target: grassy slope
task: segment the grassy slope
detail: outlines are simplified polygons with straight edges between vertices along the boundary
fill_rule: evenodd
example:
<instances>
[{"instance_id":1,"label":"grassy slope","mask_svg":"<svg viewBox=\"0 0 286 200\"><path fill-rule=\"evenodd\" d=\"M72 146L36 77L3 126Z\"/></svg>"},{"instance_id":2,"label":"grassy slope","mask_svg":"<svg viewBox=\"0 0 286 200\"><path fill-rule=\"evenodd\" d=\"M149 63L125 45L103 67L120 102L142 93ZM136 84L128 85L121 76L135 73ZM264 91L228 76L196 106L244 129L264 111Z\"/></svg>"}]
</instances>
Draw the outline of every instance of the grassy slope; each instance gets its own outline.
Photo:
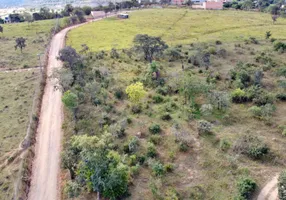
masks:
<instances>
[{"instance_id":1,"label":"grassy slope","mask_svg":"<svg viewBox=\"0 0 286 200\"><path fill-rule=\"evenodd\" d=\"M87 44L94 51L111 49L112 47L121 48L131 47L133 38L136 34L140 34L148 33L149 35L160 36L170 45L216 40L231 41L242 41L250 36L254 36L258 39L264 39L264 32L271 30L276 38L286 39L286 19L278 19L277 25L273 25L270 15L265 13L238 11L197 11L181 9L163 9L158 10L144 10L131 13L130 19L126 20L117 20L113 18L87 25L71 31L68 36L67 44L72 46L79 50L82 44Z\"/></svg>"},{"instance_id":2,"label":"grassy slope","mask_svg":"<svg viewBox=\"0 0 286 200\"><path fill-rule=\"evenodd\" d=\"M18 68L23 68L25 64L29 67L33 67L38 66L38 58L37 54L44 53L45 49L47 45L50 34L51 29L55 26L56 20L47 20L43 21L37 21L30 24L26 23L10 24L3 24L4 29L4 33L0 35L0 41L1 45L0 54L1 55L0 60L0 68L9 68L13 69ZM27 39L26 44L27 45L25 49L23 49L23 54L19 49L15 51L15 39L19 37L23 37ZM62 24L64 20L60 19L60 24Z\"/></svg>"},{"instance_id":3,"label":"grassy slope","mask_svg":"<svg viewBox=\"0 0 286 200\"><path fill-rule=\"evenodd\" d=\"M32 105L33 97L33 93L38 82L39 72L18 72L0 73L0 78L1 92L0 97L1 101L0 110L0 125L1 129L0 140L0 159L2 163L10 156L14 149L17 149L20 143L23 139L25 137L30 113ZM0 191L1 199L11 199L11 195L13 195L13 175L15 175L14 166L10 166L1 172L0 181L2 183L0 187Z\"/></svg>"},{"instance_id":4,"label":"grassy slope","mask_svg":"<svg viewBox=\"0 0 286 200\"><path fill-rule=\"evenodd\" d=\"M175 172L165 175L159 184L162 194L170 187L174 187L181 195L182 199L190 199L190 193L197 194L199 199L209 199L226 200L231 199L237 194L236 182L241 175L248 175L254 178L260 187L264 184L267 179L284 168L284 166L277 164L276 160L285 160L286 142L277 126L286 124L285 111L285 103L276 104L277 110L269 127L264 122L252 118L247 110L250 105L241 105L233 104L225 118L218 114L207 119L216 123L215 136L202 136L188 153L180 153L170 130L172 124L178 122L196 138L196 123L185 121L184 112L180 109L171 112L173 119L169 122L161 121L160 116L164 107L160 105L152 103L151 97L155 92L149 89L149 97L144 101L144 105L148 104L148 108L144 109L143 114L137 115L131 114L128 101L119 102L110 98L111 102L115 101L114 105L117 115L110 113L111 117L118 118L125 116L132 118L133 122L127 129L127 138L133 136L140 131L147 135L140 141L140 145L145 147L149 137L148 130L149 125L156 122L160 124L163 130L161 143L156 147L160 155L158 159L166 163L170 162L175 164ZM139 33L146 33L154 35L163 35L164 40L171 44L187 43L197 41L221 40L224 44L218 48L225 48L229 55L224 59L217 57L212 58L212 66L210 70L219 72L222 76L222 81L217 82L217 89L230 91L229 86L226 80L228 72L240 61L246 63L255 63L255 56L263 52L270 53L275 61L280 64L285 63L285 54L272 53L272 44L268 42L262 42L258 45L245 45L241 43L242 48L236 48L233 41L246 39L250 36L254 36L259 39L263 39L265 32L273 27L269 14L229 11L189 11L186 18L176 24L170 32L165 32L174 22L174 17L184 14L185 10L146 10L131 13L131 19L125 21L110 19L81 27L70 32L67 43L78 49L82 43L86 43L94 52L101 49L122 48L130 46L135 35ZM272 162L262 161L254 161L243 156L236 156L231 149L226 153L219 149L218 140L226 139L233 145L237 138L244 134L252 134L262 138L270 147L274 158ZM116 81L116 86L124 88L138 75L142 75L148 66L146 64L128 59L122 52L119 62L108 58L93 66L94 70L97 66L106 66ZM152 199L152 194L149 187L151 170L144 166L130 188L131 195L130 199ZM263 86L270 92L275 92L275 68L264 72ZM164 76L169 77L175 72L181 72L181 62L170 63L166 61L161 61ZM286 21L279 18L278 25L279 29L273 30L273 37L285 39L285 27L281 28ZM207 74L199 74L197 68L191 68L191 72L205 79ZM85 119L94 126L97 119L91 116ZM97 113L96 108L89 105L89 113ZM183 100L179 97L176 103L181 106ZM190 47L185 45L182 52L189 51ZM206 196L200 193L198 188L203 188ZM175 97L168 97L166 101L174 101ZM176 159L170 157L173 152ZM189 31L191 26L194 31ZM191 67L188 63L185 67ZM191 18L194 22L190 24ZM82 105L83 110L87 108ZM262 65L258 64L261 70ZM122 144L123 140L118 142Z\"/></svg>"}]
</instances>

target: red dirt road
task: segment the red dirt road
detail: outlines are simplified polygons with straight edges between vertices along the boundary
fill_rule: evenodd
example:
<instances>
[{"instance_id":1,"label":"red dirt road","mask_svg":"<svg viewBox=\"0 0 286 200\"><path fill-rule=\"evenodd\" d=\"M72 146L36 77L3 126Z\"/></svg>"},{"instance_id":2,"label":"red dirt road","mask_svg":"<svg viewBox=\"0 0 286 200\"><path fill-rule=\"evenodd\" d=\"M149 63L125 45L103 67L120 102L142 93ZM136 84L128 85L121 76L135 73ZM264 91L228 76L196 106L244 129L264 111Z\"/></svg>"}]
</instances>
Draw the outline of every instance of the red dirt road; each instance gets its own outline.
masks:
<instances>
[{"instance_id":1,"label":"red dirt road","mask_svg":"<svg viewBox=\"0 0 286 200\"><path fill-rule=\"evenodd\" d=\"M61 99L62 93L58 90L54 90L54 84L55 80L48 78L47 79L46 85L42 102L41 113L37 134L35 150L35 157L32 170L31 185L28 197L29 200L55 200L60 199L60 187L59 183L60 163L61 142L62 134L63 110ZM47 75L50 76L54 69L62 67L62 63L56 59L58 55L59 50L65 46L65 37L68 31L82 25L77 25L63 30L54 36L51 42L51 46L49 54L49 60L47 68ZM93 21L101 20L100 18Z\"/></svg>"},{"instance_id":2,"label":"red dirt road","mask_svg":"<svg viewBox=\"0 0 286 200\"><path fill-rule=\"evenodd\" d=\"M59 195L59 183L58 178L60 167L59 165L60 161L60 153L62 132L61 128L63 120L63 116L61 98L61 92L57 90L54 90L54 80L48 78L44 94L42 103L40 120L37 132L37 139L35 151L36 156L33 165L33 172L30 190L28 198L30 200L56 200ZM65 36L67 32L67 28L56 35L52 40L49 55L49 61L47 69L47 75L50 76L55 68L59 68L63 65L56 58L60 49L64 46Z\"/></svg>"}]
</instances>

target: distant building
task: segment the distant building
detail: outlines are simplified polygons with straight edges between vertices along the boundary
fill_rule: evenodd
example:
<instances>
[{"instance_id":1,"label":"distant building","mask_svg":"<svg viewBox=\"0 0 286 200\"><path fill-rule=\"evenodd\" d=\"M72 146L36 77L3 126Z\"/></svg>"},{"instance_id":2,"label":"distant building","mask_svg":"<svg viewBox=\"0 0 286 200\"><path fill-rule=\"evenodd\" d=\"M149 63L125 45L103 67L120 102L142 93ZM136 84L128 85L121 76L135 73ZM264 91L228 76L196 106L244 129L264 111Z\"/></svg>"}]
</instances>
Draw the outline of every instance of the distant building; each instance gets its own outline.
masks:
<instances>
[{"instance_id":1,"label":"distant building","mask_svg":"<svg viewBox=\"0 0 286 200\"><path fill-rule=\"evenodd\" d=\"M223 9L223 3L228 1L226 0L206 0L208 1L204 1L200 3L196 3L192 5L192 8L198 9L213 10L219 10Z\"/></svg>"},{"instance_id":2,"label":"distant building","mask_svg":"<svg viewBox=\"0 0 286 200\"><path fill-rule=\"evenodd\" d=\"M105 15L106 15L104 11L91 11L91 13L92 17L96 19L99 18L105 17Z\"/></svg>"}]
</instances>

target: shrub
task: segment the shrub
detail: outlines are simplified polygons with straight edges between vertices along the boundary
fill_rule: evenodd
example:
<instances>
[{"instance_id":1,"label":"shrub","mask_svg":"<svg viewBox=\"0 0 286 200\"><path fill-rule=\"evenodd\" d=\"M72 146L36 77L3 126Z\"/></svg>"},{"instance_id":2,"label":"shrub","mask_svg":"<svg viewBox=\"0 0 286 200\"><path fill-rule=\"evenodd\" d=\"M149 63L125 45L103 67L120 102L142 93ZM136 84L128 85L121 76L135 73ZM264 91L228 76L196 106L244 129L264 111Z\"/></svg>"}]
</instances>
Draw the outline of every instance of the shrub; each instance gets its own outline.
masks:
<instances>
[{"instance_id":1,"label":"shrub","mask_svg":"<svg viewBox=\"0 0 286 200\"><path fill-rule=\"evenodd\" d=\"M168 88L164 87L160 87L155 91L158 93L164 96L168 94Z\"/></svg>"},{"instance_id":2,"label":"shrub","mask_svg":"<svg viewBox=\"0 0 286 200\"><path fill-rule=\"evenodd\" d=\"M218 40L216 41L215 42L216 45L221 45L223 43L219 40Z\"/></svg>"},{"instance_id":3,"label":"shrub","mask_svg":"<svg viewBox=\"0 0 286 200\"><path fill-rule=\"evenodd\" d=\"M179 145L179 150L182 152L187 152L189 148L188 144L185 142L180 142Z\"/></svg>"},{"instance_id":4,"label":"shrub","mask_svg":"<svg viewBox=\"0 0 286 200\"><path fill-rule=\"evenodd\" d=\"M173 188L169 188L166 193L166 195L164 199L165 200L179 200L180 198L178 192Z\"/></svg>"},{"instance_id":5,"label":"shrub","mask_svg":"<svg viewBox=\"0 0 286 200\"><path fill-rule=\"evenodd\" d=\"M166 172L172 172L174 169L174 165L170 163L168 163L164 165L164 168Z\"/></svg>"},{"instance_id":6,"label":"shrub","mask_svg":"<svg viewBox=\"0 0 286 200\"><path fill-rule=\"evenodd\" d=\"M274 105L270 104L266 104L266 105L260 107L256 106L252 106L249 110L252 114L255 117L263 119L267 119L272 116L272 115L276 109Z\"/></svg>"},{"instance_id":7,"label":"shrub","mask_svg":"<svg viewBox=\"0 0 286 200\"><path fill-rule=\"evenodd\" d=\"M155 147L153 143L148 142L147 153L147 157L149 157L153 158L157 156L156 148Z\"/></svg>"},{"instance_id":8,"label":"shrub","mask_svg":"<svg viewBox=\"0 0 286 200\"><path fill-rule=\"evenodd\" d=\"M228 140L224 139L223 138L220 142L219 147L222 151L227 151L231 146L231 145Z\"/></svg>"},{"instance_id":9,"label":"shrub","mask_svg":"<svg viewBox=\"0 0 286 200\"><path fill-rule=\"evenodd\" d=\"M278 180L278 191L279 199L282 200L286 200L286 171L284 171L280 173Z\"/></svg>"},{"instance_id":10,"label":"shrub","mask_svg":"<svg viewBox=\"0 0 286 200\"><path fill-rule=\"evenodd\" d=\"M243 136L237 140L234 146L234 151L238 153L244 154L251 158L256 159L261 159L266 155L267 155L269 151L269 147L258 138L254 136L248 135L244 135L246 136Z\"/></svg>"},{"instance_id":11,"label":"shrub","mask_svg":"<svg viewBox=\"0 0 286 200\"><path fill-rule=\"evenodd\" d=\"M213 111L213 106L210 104L203 104L200 109L201 114L205 116L211 115Z\"/></svg>"},{"instance_id":12,"label":"shrub","mask_svg":"<svg viewBox=\"0 0 286 200\"><path fill-rule=\"evenodd\" d=\"M139 141L138 137L135 136L131 138L128 143L129 152L135 152L137 149L139 145Z\"/></svg>"},{"instance_id":13,"label":"shrub","mask_svg":"<svg viewBox=\"0 0 286 200\"><path fill-rule=\"evenodd\" d=\"M232 93L231 91L231 96L232 102L237 103L239 103L246 102L248 99L245 91L239 88L235 89Z\"/></svg>"},{"instance_id":14,"label":"shrub","mask_svg":"<svg viewBox=\"0 0 286 200\"><path fill-rule=\"evenodd\" d=\"M156 95L152 97L152 98L154 102L155 103L159 103L163 102L164 98L160 95Z\"/></svg>"},{"instance_id":15,"label":"shrub","mask_svg":"<svg viewBox=\"0 0 286 200\"><path fill-rule=\"evenodd\" d=\"M124 93L121 89L117 88L119 89L115 89L114 95L118 100L122 100L124 96Z\"/></svg>"},{"instance_id":16,"label":"shrub","mask_svg":"<svg viewBox=\"0 0 286 200\"><path fill-rule=\"evenodd\" d=\"M254 37L250 37L249 39L252 44L259 44L258 40Z\"/></svg>"},{"instance_id":17,"label":"shrub","mask_svg":"<svg viewBox=\"0 0 286 200\"><path fill-rule=\"evenodd\" d=\"M141 113L142 109L142 106L140 105L133 105L131 109L133 114L137 114Z\"/></svg>"},{"instance_id":18,"label":"shrub","mask_svg":"<svg viewBox=\"0 0 286 200\"><path fill-rule=\"evenodd\" d=\"M114 59L118 59L119 57L119 55L116 49L112 48L111 52L110 53L110 57Z\"/></svg>"},{"instance_id":19,"label":"shrub","mask_svg":"<svg viewBox=\"0 0 286 200\"><path fill-rule=\"evenodd\" d=\"M162 139L163 138L159 135L151 135L149 139L149 143L150 142L156 145L160 144L160 143Z\"/></svg>"},{"instance_id":20,"label":"shrub","mask_svg":"<svg viewBox=\"0 0 286 200\"><path fill-rule=\"evenodd\" d=\"M239 193L239 195L245 199L247 199L247 200L251 198L251 196L255 190L257 186L255 182L255 181L251 180L253 179L247 178L242 178L242 179L238 181L237 186Z\"/></svg>"},{"instance_id":21,"label":"shrub","mask_svg":"<svg viewBox=\"0 0 286 200\"><path fill-rule=\"evenodd\" d=\"M160 125L156 124L154 124L150 126L149 129L150 133L155 134L159 134L161 131Z\"/></svg>"},{"instance_id":22,"label":"shrub","mask_svg":"<svg viewBox=\"0 0 286 200\"><path fill-rule=\"evenodd\" d=\"M67 194L68 198L74 198L79 196L81 192L81 186L77 183L72 181L68 181L65 186L64 191Z\"/></svg>"},{"instance_id":23,"label":"shrub","mask_svg":"<svg viewBox=\"0 0 286 200\"><path fill-rule=\"evenodd\" d=\"M274 103L275 97L274 98L273 94L269 93L264 92L266 91L261 91L260 93L256 95L256 96L253 100L253 101L256 105L261 106L268 104L272 104Z\"/></svg>"},{"instance_id":24,"label":"shrub","mask_svg":"<svg viewBox=\"0 0 286 200\"><path fill-rule=\"evenodd\" d=\"M168 121L172 119L172 118L169 113L166 113L162 115L161 118L163 120Z\"/></svg>"},{"instance_id":25,"label":"shrub","mask_svg":"<svg viewBox=\"0 0 286 200\"><path fill-rule=\"evenodd\" d=\"M138 161L140 165L143 165L146 159L147 158L143 155L139 156L138 157Z\"/></svg>"},{"instance_id":26,"label":"shrub","mask_svg":"<svg viewBox=\"0 0 286 200\"><path fill-rule=\"evenodd\" d=\"M286 50L286 43L284 43L280 41L275 41L274 44L274 49L275 51L279 51L281 48L283 51Z\"/></svg>"},{"instance_id":27,"label":"shrub","mask_svg":"<svg viewBox=\"0 0 286 200\"><path fill-rule=\"evenodd\" d=\"M198 133L200 134L211 133L212 128L212 124L209 122L204 120L200 120L198 123Z\"/></svg>"},{"instance_id":28,"label":"shrub","mask_svg":"<svg viewBox=\"0 0 286 200\"><path fill-rule=\"evenodd\" d=\"M165 174L165 170L164 165L159 162L156 162L152 164L152 171L155 176L163 176Z\"/></svg>"},{"instance_id":29,"label":"shrub","mask_svg":"<svg viewBox=\"0 0 286 200\"><path fill-rule=\"evenodd\" d=\"M272 43L273 43L278 39L272 38L271 38L270 41Z\"/></svg>"},{"instance_id":30,"label":"shrub","mask_svg":"<svg viewBox=\"0 0 286 200\"><path fill-rule=\"evenodd\" d=\"M227 51L224 49L222 48L217 51L217 55L222 58L225 58L227 55Z\"/></svg>"}]
</instances>

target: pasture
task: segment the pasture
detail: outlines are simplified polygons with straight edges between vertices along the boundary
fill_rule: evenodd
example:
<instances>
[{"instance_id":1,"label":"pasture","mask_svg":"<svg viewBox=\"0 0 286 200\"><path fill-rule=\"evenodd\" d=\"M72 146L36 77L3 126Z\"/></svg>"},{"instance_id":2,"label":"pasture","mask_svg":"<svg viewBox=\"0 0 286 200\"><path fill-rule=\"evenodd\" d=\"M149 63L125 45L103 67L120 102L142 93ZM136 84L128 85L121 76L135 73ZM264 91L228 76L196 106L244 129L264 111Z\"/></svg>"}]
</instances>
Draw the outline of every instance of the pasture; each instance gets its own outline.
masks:
<instances>
[{"instance_id":1,"label":"pasture","mask_svg":"<svg viewBox=\"0 0 286 200\"><path fill-rule=\"evenodd\" d=\"M270 15L266 13L239 11L204 11L181 9L153 9L151 10L142 10L130 13L130 19L124 20L119 20L115 18L110 18L83 26L71 31L68 35L67 44L74 47L79 51L82 44L87 44L92 51L109 50L113 48L119 49L131 47L134 36L138 34L148 34L154 36L161 36L163 40L172 46L179 44L187 44L195 42L205 42L219 40L227 42L242 41L250 37L255 37L260 40L265 38L265 31L271 31L277 39L286 39L286 19L280 18L274 26Z\"/></svg>"},{"instance_id":2,"label":"pasture","mask_svg":"<svg viewBox=\"0 0 286 200\"><path fill-rule=\"evenodd\" d=\"M56 26L57 20L45 20L43 21L36 21L32 23L24 23L6 24L2 25L4 29L3 33L0 33L0 42L1 46L0 53L1 57L0 62L0 68L11 69L29 68L39 66L38 56L36 55L45 53L46 48L51 34L52 28ZM15 39L23 36L26 40L26 46L22 53L20 49L15 50L16 41L15 43ZM64 19L59 19L59 27L64 26Z\"/></svg>"}]
</instances>

